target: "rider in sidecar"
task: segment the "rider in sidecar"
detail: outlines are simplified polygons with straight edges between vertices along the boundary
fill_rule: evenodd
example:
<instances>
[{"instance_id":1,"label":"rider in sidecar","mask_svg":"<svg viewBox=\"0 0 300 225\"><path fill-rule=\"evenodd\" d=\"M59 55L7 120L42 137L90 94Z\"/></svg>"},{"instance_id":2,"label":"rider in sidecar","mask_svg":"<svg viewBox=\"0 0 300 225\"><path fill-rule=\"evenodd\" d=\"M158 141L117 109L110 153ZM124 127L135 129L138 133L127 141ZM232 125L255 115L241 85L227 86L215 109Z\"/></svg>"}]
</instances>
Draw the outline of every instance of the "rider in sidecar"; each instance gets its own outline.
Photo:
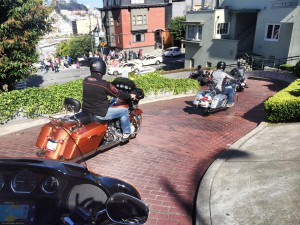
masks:
<instances>
[{"instance_id":1,"label":"rider in sidecar","mask_svg":"<svg viewBox=\"0 0 300 225\"><path fill-rule=\"evenodd\" d=\"M226 63L223 61L221 61L217 63L217 70L213 71L212 75L212 79L216 82L216 86L215 88L220 92L222 92L228 96L228 101L226 105L226 107L230 107L234 106L234 97L235 89L230 81L230 80L234 80L234 77L231 76L225 72L224 71L226 67ZM199 102L199 98L200 100L206 93L206 91L200 91L202 92L198 92L195 97L193 103L196 106L198 106Z\"/></svg>"}]
</instances>

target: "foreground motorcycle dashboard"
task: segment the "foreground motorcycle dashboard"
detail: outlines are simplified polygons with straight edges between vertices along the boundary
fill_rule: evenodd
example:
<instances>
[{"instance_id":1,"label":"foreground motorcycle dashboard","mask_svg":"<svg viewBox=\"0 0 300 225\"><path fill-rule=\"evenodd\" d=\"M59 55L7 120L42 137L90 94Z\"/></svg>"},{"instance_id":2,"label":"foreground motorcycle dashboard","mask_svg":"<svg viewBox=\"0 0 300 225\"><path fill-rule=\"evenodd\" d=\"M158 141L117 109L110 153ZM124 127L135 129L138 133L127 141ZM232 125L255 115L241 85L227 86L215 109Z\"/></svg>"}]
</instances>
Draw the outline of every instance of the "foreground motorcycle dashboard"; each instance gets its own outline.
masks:
<instances>
[{"instance_id":1,"label":"foreground motorcycle dashboard","mask_svg":"<svg viewBox=\"0 0 300 225\"><path fill-rule=\"evenodd\" d=\"M70 216L74 209L80 208L83 209L91 215L95 215L100 211L105 209L105 205L112 191L118 192L119 191L101 184L101 180L113 186L112 182L106 182L111 178L96 176L89 172L85 167L75 164L52 160L30 159L0 159L0 224L37 225L51 225L62 224L62 217ZM133 190L132 194L139 198L139 194ZM128 185L129 189L135 189Z\"/></svg>"}]
</instances>

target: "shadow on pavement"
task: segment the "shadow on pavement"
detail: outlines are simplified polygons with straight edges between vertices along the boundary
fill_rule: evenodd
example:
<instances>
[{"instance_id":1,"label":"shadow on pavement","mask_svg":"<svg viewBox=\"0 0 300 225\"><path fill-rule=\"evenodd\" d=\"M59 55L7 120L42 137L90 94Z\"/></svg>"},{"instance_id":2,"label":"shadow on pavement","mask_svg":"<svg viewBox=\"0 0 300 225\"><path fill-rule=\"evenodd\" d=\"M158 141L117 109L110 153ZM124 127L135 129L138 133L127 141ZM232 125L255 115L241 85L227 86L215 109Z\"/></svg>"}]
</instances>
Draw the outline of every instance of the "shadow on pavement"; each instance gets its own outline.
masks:
<instances>
[{"instance_id":1,"label":"shadow on pavement","mask_svg":"<svg viewBox=\"0 0 300 225\"><path fill-rule=\"evenodd\" d=\"M252 108L248 111L242 115L242 119L243 118L249 121L254 122L258 125L261 122L266 120L266 112L265 114L263 103L260 104Z\"/></svg>"},{"instance_id":2,"label":"shadow on pavement","mask_svg":"<svg viewBox=\"0 0 300 225\"><path fill-rule=\"evenodd\" d=\"M250 156L250 154L244 151L242 151L238 149L230 149L226 151L218 156L218 159L228 159L229 157L232 158L246 158Z\"/></svg>"},{"instance_id":3,"label":"shadow on pavement","mask_svg":"<svg viewBox=\"0 0 300 225\"><path fill-rule=\"evenodd\" d=\"M40 87L41 85L44 81L43 76L35 74L35 75L30 76L27 80L27 87Z\"/></svg>"},{"instance_id":4,"label":"shadow on pavement","mask_svg":"<svg viewBox=\"0 0 300 225\"><path fill-rule=\"evenodd\" d=\"M281 90L289 85L291 83L283 82L285 81L280 81L272 79L270 80L272 83L265 85L262 86L268 87L269 90L277 92L277 91Z\"/></svg>"}]
</instances>

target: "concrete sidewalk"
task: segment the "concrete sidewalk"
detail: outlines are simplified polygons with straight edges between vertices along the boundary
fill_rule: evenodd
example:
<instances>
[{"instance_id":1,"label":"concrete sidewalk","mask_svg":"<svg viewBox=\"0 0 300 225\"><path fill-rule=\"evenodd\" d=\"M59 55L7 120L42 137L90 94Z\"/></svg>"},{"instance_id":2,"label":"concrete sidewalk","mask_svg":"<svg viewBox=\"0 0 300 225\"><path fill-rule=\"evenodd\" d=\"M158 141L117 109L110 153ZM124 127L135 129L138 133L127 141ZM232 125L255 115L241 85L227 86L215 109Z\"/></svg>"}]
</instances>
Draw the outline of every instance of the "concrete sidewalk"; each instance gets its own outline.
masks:
<instances>
[{"instance_id":1,"label":"concrete sidewalk","mask_svg":"<svg viewBox=\"0 0 300 225\"><path fill-rule=\"evenodd\" d=\"M254 130L231 146L229 149L216 159L205 174L200 185L196 205L196 225L246 225L250 224L281 225L296 225L300 224L300 123L270 124L263 122Z\"/></svg>"}]
</instances>

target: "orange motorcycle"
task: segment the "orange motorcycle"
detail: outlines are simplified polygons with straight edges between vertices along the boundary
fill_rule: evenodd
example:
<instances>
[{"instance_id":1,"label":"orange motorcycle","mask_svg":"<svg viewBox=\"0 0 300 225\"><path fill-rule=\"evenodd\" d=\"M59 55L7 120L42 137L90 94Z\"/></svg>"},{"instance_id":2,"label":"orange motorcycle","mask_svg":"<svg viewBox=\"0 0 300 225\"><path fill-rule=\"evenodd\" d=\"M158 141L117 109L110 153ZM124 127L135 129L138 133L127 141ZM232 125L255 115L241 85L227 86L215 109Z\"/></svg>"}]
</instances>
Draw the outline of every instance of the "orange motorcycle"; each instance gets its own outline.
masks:
<instances>
[{"instance_id":1,"label":"orange motorcycle","mask_svg":"<svg viewBox=\"0 0 300 225\"><path fill-rule=\"evenodd\" d=\"M37 156L40 157L65 161L70 160L76 161L77 158L86 157L107 149L121 143L122 137L122 132L119 118L107 121L99 120L87 112L79 112L81 108L81 102L72 98L66 98L64 104L66 111L66 115L58 118L51 118L51 121L43 126L35 145L41 150L37 152ZM119 99L111 99L111 107L123 107L128 108L129 116L131 124L131 138L135 138L141 128L142 118L142 111L138 106L139 100L145 97L143 90L137 87L133 81L127 78L118 77L111 83L118 89L128 93L132 93L136 95L136 99L127 102ZM67 114L72 111L72 115Z\"/></svg>"}]
</instances>

